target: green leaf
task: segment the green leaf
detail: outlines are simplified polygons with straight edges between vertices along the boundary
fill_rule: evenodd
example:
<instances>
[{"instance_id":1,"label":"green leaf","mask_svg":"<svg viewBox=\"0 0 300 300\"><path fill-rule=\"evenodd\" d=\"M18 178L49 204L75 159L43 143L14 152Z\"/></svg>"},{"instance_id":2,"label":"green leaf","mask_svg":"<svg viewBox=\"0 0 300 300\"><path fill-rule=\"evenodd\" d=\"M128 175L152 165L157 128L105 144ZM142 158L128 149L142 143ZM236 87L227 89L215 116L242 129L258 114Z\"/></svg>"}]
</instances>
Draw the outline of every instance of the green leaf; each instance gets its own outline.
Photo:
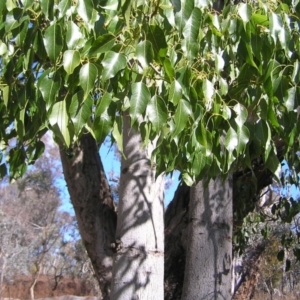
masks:
<instances>
[{"instance_id":1,"label":"green leaf","mask_svg":"<svg viewBox=\"0 0 300 300\"><path fill-rule=\"evenodd\" d=\"M268 26L269 25L269 21L267 16L265 15L255 13L252 15L252 19L256 25Z\"/></svg>"},{"instance_id":2,"label":"green leaf","mask_svg":"<svg viewBox=\"0 0 300 300\"><path fill-rule=\"evenodd\" d=\"M24 10L18 7L15 7L14 9L7 13L9 14L6 15L5 24L5 30L7 33L18 27L22 24L23 21L28 20L28 16L23 16Z\"/></svg>"},{"instance_id":3,"label":"green leaf","mask_svg":"<svg viewBox=\"0 0 300 300\"><path fill-rule=\"evenodd\" d=\"M71 0L60 0L57 6L60 12L60 17L62 17L66 14L67 10L71 8Z\"/></svg>"},{"instance_id":4,"label":"green leaf","mask_svg":"<svg viewBox=\"0 0 300 300\"><path fill-rule=\"evenodd\" d=\"M122 118L120 117L118 117L114 123L113 126L112 134L115 141L116 141L118 148L118 149L122 154L123 152L123 145L122 128Z\"/></svg>"},{"instance_id":5,"label":"green leaf","mask_svg":"<svg viewBox=\"0 0 300 300\"><path fill-rule=\"evenodd\" d=\"M114 36L110 34L106 34L99 36L92 44L92 46L89 51L89 56L95 56L98 54L105 53L109 51L113 46L115 42L115 36Z\"/></svg>"},{"instance_id":6,"label":"green leaf","mask_svg":"<svg viewBox=\"0 0 300 300\"><path fill-rule=\"evenodd\" d=\"M98 72L96 66L93 64L88 62L88 63L82 66L80 70L79 77L79 81L82 88L84 92L84 98L86 98L91 90L94 88L96 79L98 74Z\"/></svg>"},{"instance_id":7,"label":"green leaf","mask_svg":"<svg viewBox=\"0 0 300 300\"><path fill-rule=\"evenodd\" d=\"M111 10L117 10L119 2L118 0L108 0L107 2L106 0L105 6L100 6L104 9Z\"/></svg>"},{"instance_id":8,"label":"green leaf","mask_svg":"<svg viewBox=\"0 0 300 300\"><path fill-rule=\"evenodd\" d=\"M220 89L219 91L221 95L227 95L228 91L228 84L226 80L221 77L219 79Z\"/></svg>"},{"instance_id":9,"label":"green leaf","mask_svg":"<svg viewBox=\"0 0 300 300\"><path fill-rule=\"evenodd\" d=\"M292 53L289 48L289 46L291 39L291 35L289 31L283 25L283 28L279 31L278 36L278 38L287 55L290 56L292 55Z\"/></svg>"},{"instance_id":10,"label":"green leaf","mask_svg":"<svg viewBox=\"0 0 300 300\"><path fill-rule=\"evenodd\" d=\"M231 127L230 127L226 134L225 138L224 143L225 148L231 153L237 148L238 144L238 136L235 130Z\"/></svg>"},{"instance_id":11,"label":"green leaf","mask_svg":"<svg viewBox=\"0 0 300 300\"><path fill-rule=\"evenodd\" d=\"M80 55L78 51L74 50L67 50L64 52L63 59L63 65L65 70L68 74L72 74L74 70L80 63Z\"/></svg>"},{"instance_id":12,"label":"green leaf","mask_svg":"<svg viewBox=\"0 0 300 300\"><path fill-rule=\"evenodd\" d=\"M167 58L165 58L163 63L164 67L164 70L166 74L169 78L170 82L171 81L174 79L175 73L174 69L169 59Z\"/></svg>"},{"instance_id":13,"label":"green leaf","mask_svg":"<svg viewBox=\"0 0 300 300\"><path fill-rule=\"evenodd\" d=\"M280 171L281 165L276 154L275 153L273 147L272 148L269 154L267 161L265 163L266 168L268 168L273 174L277 174L276 173L279 169Z\"/></svg>"},{"instance_id":14,"label":"green leaf","mask_svg":"<svg viewBox=\"0 0 300 300\"><path fill-rule=\"evenodd\" d=\"M215 68L217 73L221 73L219 72L223 71L225 63L225 62L221 55L215 54ZM222 78L220 79L224 81L224 79Z\"/></svg>"},{"instance_id":15,"label":"green leaf","mask_svg":"<svg viewBox=\"0 0 300 300\"><path fill-rule=\"evenodd\" d=\"M211 135L207 128L206 129L204 125L201 121L199 125L198 123L198 126L196 130L196 136L197 140L204 149L205 151L205 155L210 157L212 149L212 144Z\"/></svg>"},{"instance_id":16,"label":"green leaf","mask_svg":"<svg viewBox=\"0 0 300 300\"><path fill-rule=\"evenodd\" d=\"M101 117L102 114L106 112L112 100L112 95L110 93L106 92L104 94L98 101L95 113L95 117Z\"/></svg>"},{"instance_id":17,"label":"green leaf","mask_svg":"<svg viewBox=\"0 0 300 300\"><path fill-rule=\"evenodd\" d=\"M43 75L39 78L38 82L38 86L41 93L43 97L45 102L49 105L50 105L56 102L56 98L59 92L59 91L61 84L61 80L58 74L53 72L50 72L50 69L49 71L45 71Z\"/></svg>"},{"instance_id":18,"label":"green leaf","mask_svg":"<svg viewBox=\"0 0 300 300\"><path fill-rule=\"evenodd\" d=\"M171 84L169 91L168 100L169 101L176 105L178 104L182 96L182 89L180 83L178 81L174 80Z\"/></svg>"},{"instance_id":19,"label":"green leaf","mask_svg":"<svg viewBox=\"0 0 300 300\"><path fill-rule=\"evenodd\" d=\"M261 120L254 126L256 127L255 132L255 136L259 141L264 150L265 150L263 154L264 161L267 161L268 157L272 147L271 146L271 131L269 126L267 122L263 120Z\"/></svg>"},{"instance_id":20,"label":"green leaf","mask_svg":"<svg viewBox=\"0 0 300 300\"><path fill-rule=\"evenodd\" d=\"M269 25L270 29L270 33L276 43L277 34L281 32L282 29L283 31L283 26L281 17L277 14L273 12L270 12L269 15L270 24Z\"/></svg>"},{"instance_id":21,"label":"green leaf","mask_svg":"<svg viewBox=\"0 0 300 300\"><path fill-rule=\"evenodd\" d=\"M9 85L6 85L1 87L1 91L2 91L0 95L1 95L1 97L3 100L5 107L7 108L8 103L10 94L10 89Z\"/></svg>"},{"instance_id":22,"label":"green leaf","mask_svg":"<svg viewBox=\"0 0 300 300\"><path fill-rule=\"evenodd\" d=\"M70 145L70 135L68 127L69 118L67 112L66 101L64 100L59 102L55 103L50 114L48 118L49 120L50 125L54 127L55 128L57 124L57 126L63 138L63 141L66 145L68 148Z\"/></svg>"},{"instance_id":23,"label":"green leaf","mask_svg":"<svg viewBox=\"0 0 300 300\"><path fill-rule=\"evenodd\" d=\"M173 6L174 6L175 16L175 23L180 33L181 33L186 23L190 17L194 8L194 1L188 0L183 0L181 1L174 1Z\"/></svg>"},{"instance_id":24,"label":"green leaf","mask_svg":"<svg viewBox=\"0 0 300 300\"><path fill-rule=\"evenodd\" d=\"M173 133L172 132L172 137L174 137L176 136L186 128L186 124L189 117L192 113L190 103L183 99L181 99L178 104L174 117L175 125L175 129Z\"/></svg>"},{"instance_id":25,"label":"green leaf","mask_svg":"<svg viewBox=\"0 0 300 300\"><path fill-rule=\"evenodd\" d=\"M245 126L241 126L243 127L238 127L237 131L238 143L236 150L238 155L244 152L249 141L250 135L248 128Z\"/></svg>"},{"instance_id":26,"label":"green leaf","mask_svg":"<svg viewBox=\"0 0 300 300\"><path fill-rule=\"evenodd\" d=\"M251 6L246 3L241 3L240 5L239 3L238 13L244 23L245 23L249 22L252 16L252 10Z\"/></svg>"},{"instance_id":27,"label":"green leaf","mask_svg":"<svg viewBox=\"0 0 300 300\"><path fill-rule=\"evenodd\" d=\"M0 40L0 56L4 55L7 51L7 45L5 43Z\"/></svg>"},{"instance_id":28,"label":"green leaf","mask_svg":"<svg viewBox=\"0 0 300 300\"><path fill-rule=\"evenodd\" d=\"M293 111L295 106L296 91L296 87L292 87L285 92L284 99L283 99L288 112Z\"/></svg>"},{"instance_id":29,"label":"green leaf","mask_svg":"<svg viewBox=\"0 0 300 300\"><path fill-rule=\"evenodd\" d=\"M203 175L203 173L207 170L207 166L211 166L212 162L212 156L206 156L201 150L200 152L196 152L193 156L192 167L193 175L196 177Z\"/></svg>"},{"instance_id":30,"label":"green leaf","mask_svg":"<svg viewBox=\"0 0 300 300\"><path fill-rule=\"evenodd\" d=\"M28 29L29 25L29 21L27 20L23 22L21 26L14 30L14 35L16 36L15 38L15 42L18 47L22 47L24 41L27 36Z\"/></svg>"},{"instance_id":31,"label":"green leaf","mask_svg":"<svg viewBox=\"0 0 300 300\"><path fill-rule=\"evenodd\" d=\"M198 54L198 50L199 46L198 37L201 18L202 14L199 8L194 8L190 17L184 26L183 33L184 39L182 45L182 49L186 56L192 59Z\"/></svg>"},{"instance_id":32,"label":"green leaf","mask_svg":"<svg viewBox=\"0 0 300 300\"><path fill-rule=\"evenodd\" d=\"M112 129L112 124L111 120L106 113L100 117L95 118L94 122L93 123L93 131L97 142L101 144L105 139ZM116 130L115 132L115 136L116 136ZM115 138L116 140L116 137L114 137Z\"/></svg>"},{"instance_id":33,"label":"green leaf","mask_svg":"<svg viewBox=\"0 0 300 300\"><path fill-rule=\"evenodd\" d=\"M155 95L155 96L151 98L150 102L147 107L147 115L153 126L156 131L161 131L162 127L166 124L167 120L167 109L165 104L162 98Z\"/></svg>"},{"instance_id":34,"label":"green leaf","mask_svg":"<svg viewBox=\"0 0 300 300\"><path fill-rule=\"evenodd\" d=\"M298 60L297 59L294 63L293 74L292 72L292 77L291 77L293 82L296 84L298 84L300 80L300 64ZM0 47L1 49L1 45Z\"/></svg>"},{"instance_id":35,"label":"green leaf","mask_svg":"<svg viewBox=\"0 0 300 300\"><path fill-rule=\"evenodd\" d=\"M138 82L132 84L131 89L130 106L130 110L131 124L132 124L137 120L142 117L142 116L145 111L147 104L150 102L151 98L150 93L147 87L144 83L140 82Z\"/></svg>"},{"instance_id":36,"label":"green leaf","mask_svg":"<svg viewBox=\"0 0 300 300\"><path fill-rule=\"evenodd\" d=\"M236 124L240 127L242 127L246 121L248 116L248 112L246 108L242 105L238 103L233 108L237 116L236 116L235 120Z\"/></svg>"},{"instance_id":37,"label":"green leaf","mask_svg":"<svg viewBox=\"0 0 300 300\"><path fill-rule=\"evenodd\" d=\"M211 82L207 79L205 79L202 86L205 100L205 106L207 110L210 110L212 107L213 97L215 92L213 83Z\"/></svg>"},{"instance_id":38,"label":"green leaf","mask_svg":"<svg viewBox=\"0 0 300 300\"><path fill-rule=\"evenodd\" d=\"M185 182L187 186L192 186L194 184L194 180L187 172L183 172L182 174L182 178L184 182Z\"/></svg>"},{"instance_id":39,"label":"green leaf","mask_svg":"<svg viewBox=\"0 0 300 300\"><path fill-rule=\"evenodd\" d=\"M84 22L88 24L92 18L93 14L93 1L91 0L78 0L77 10L78 14L83 20Z\"/></svg>"},{"instance_id":40,"label":"green leaf","mask_svg":"<svg viewBox=\"0 0 300 300\"><path fill-rule=\"evenodd\" d=\"M150 64L153 60L154 54L151 42L150 42L146 40L144 41L142 41L137 45L136 50L136 56L142 67L145 68L149 66L149 62Z\"/></svg>"},{"instance_id":41,"label":"green leaf","mask_svg":"<svg viewBox=\"0 0 300 300\"><path fill-rule=\"evenodd\" d=\"M72 97L72 100L69 108L69 112L74 126L74 131L76 136L79 136L80 132L84 128L92 114L93 99L89 96L83 101L84 96L82 92L79 92ZM81 105L79 104L82 103Z\"/></svg>"},{"instance_id":42,"label":"green leaf","mask_svg":"<svg viewBox=\"0 0 300 300\"><path fill-rule=\"evenodd\" d=\"M50 59L53 63L55 63L61 52L63 47L63 38L60 25L56 24L52 25L46 29L44 36L44 45L47 53Z\"/></svg>"},{"instance_id":43,"label":"green leaf","mask_svg":"<svg viewBox=\"0 0 300 300\"><path fill-rule=\"evenodd\" d=\"M80 30L79 28L74 22L70 21L68 23L67 21L67 26L66 41L68 49L78 49L84 46L84 42L83 35Z\"/></svg>"},{"instance_id":44,"label":"green leaf","mask_svg":"<svg viewBox=\"0 0 300 300\"><path fill-rule=\"evenodd\" d=\"M165 35L163 31L159 26L155 25L150 25L149 28L147 35L147 40L149 40L152 44L152 48L153 46L154 53L159 60L161 57L165 57L167 52L167 46L168 46L166 42Z\"/></svg>"},{"instance_id":45,"label":"green leaf","mask_svg":"<svg viewBox=\"0 0 300 300\"><path fill-rule=\"evenodd\" d=\"M16 121L16 126L18 135L18 139L21 140L22 140L25 134L25 124L24 120L25 116L25 108L21 109L17 116Z\"/></svg>"},{"instance_id":46,"label":"green leaf","mask_svg":"<svg viewBox=\"0 0 300 300\"><path fill-rule=\"evenodd\" d=\"M126 62L127 64L126 58L124 54L116 53L117 52L108 51L105 55L102 61L103 68L102 75L102 80L105 81L115 76L118 72L126 67Z\"/></svg>"},{"instance_id":47,"label":"green leaf","mask_svg":"<svg viewBox=\"0 0 300 300\"><path fill-rule=\"evenodd\" d=\"M40 0L40 3L42 11L44 14L46 18L47 19L48 19L52 20L53 18L53 12L54 0Z\"/></svg>"}]
</instances>

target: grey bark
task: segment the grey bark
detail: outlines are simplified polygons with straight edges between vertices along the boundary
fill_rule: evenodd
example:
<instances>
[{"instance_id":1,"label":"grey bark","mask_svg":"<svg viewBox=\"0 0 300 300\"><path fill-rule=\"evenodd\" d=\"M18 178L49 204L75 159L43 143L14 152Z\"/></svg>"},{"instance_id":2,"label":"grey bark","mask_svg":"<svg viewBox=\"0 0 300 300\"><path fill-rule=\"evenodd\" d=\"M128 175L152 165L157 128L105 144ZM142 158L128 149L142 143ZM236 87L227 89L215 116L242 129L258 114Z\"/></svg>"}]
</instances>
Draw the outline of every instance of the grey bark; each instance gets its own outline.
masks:
<instances>
[{"instance_id":1,"label":"grey bark","mask_svg":"<svg viewBox=\"0 0 300 300\"><path fill-rule=\"evenodd\" d=\"M191 188L190 197L189 222L185 272L182 299L201 299L231 299L231 275L232 253L232 229L233 225L232 204L232 185L230 179L227 179L223 182L219 177L215 180L210 180L206 188L203 180Z\"/></svg>"},{"instance_id":2,"label":"grey bark","mask_svg":"<svg viewBox=\"0 0 300 300\"><path fill-rule=\"evenodd\" d=\"M88 254L90 258L104 299L109 299L112 267L112 260L113 252L111 246L115 239L116 225L116 221L117 217L112 196L103 168L98 152L98 147L93 137L89 134L84 134L76 146L71 153L60 147L60 152L63 169L73 207L75 212L80 234Z\"/></svg>"},{"instance_id":3,"label":"grey bark","mask_svg":"<svg viewBox=\"0 0 300 300\"><path fill-rule=\"evenodd\" d=\"M186 184L182 183L178 186L173 199L166 210L165 217L165 271L164 280L165 300L177 300L181 299L185 265L185 258L187 235L187 230L189 214L190 188Z\"/></svg>"},{"instance_id":4,"label":"grey bark","mask_svg":"<svg viewBox=\"0 0 300 300\"><path fill-rule=\"evenodd\" d=\"M142 147L142 140L140 134L135 131L130 125L130 119L128 115L124 116L123 133L123 142L124 154L121 164L121 171L119 195L118 215L116 247L116 252L114 257L113 276L111 299L116 300L138 299L157 300L163 299L164 250L163 219L164 210L163 207L163 181L161 176L155 179L155 168L150 162L152 147L151 143L146 147Z\"/></svg>"}]
</instances>

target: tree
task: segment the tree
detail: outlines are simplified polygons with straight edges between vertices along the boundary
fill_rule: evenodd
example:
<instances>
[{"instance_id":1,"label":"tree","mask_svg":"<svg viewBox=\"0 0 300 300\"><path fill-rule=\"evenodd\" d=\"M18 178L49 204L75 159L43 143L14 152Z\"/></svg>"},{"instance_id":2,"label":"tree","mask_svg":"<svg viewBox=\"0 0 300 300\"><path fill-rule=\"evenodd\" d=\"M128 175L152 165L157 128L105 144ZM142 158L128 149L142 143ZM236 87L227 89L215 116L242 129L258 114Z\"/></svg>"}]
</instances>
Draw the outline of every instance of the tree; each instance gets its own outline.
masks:
<instances>
[{"instance_id":1,"label":"tree","mask_svg":"<svg viewBox=\"0 0 300 300\"><path fill-rule=\"evenodd\" d=\"M299 130L298 122L299 66L299 2L226 4L221 12L214 10L210 1L137 1L63 0L39 1L26 0L17 2L11 1L0 4L1 27L1 102L0 113L6 125L1 130L1 141L4 151L11 138L17 137L17 144L7 152L10 178L23 175L27 164L34 163L44 149L40 137L50 129L60 147L62 164L82 237L105 298L109 298L110 284L121 270L114 269L111 279L112 265L117 266L119 256L123 270L133 273L140 256L121 255L129 245L141 245L140 232L130 244L126 237L133 236L138 223L121 225L127 214L127 197L120 197L119 207L124 207L117 219L113 201L98 153L98 147L108 134L115 140L124 159L120 181L129 183L128 175L130 155L138 160L139 155L127 152L127 135L136 132L140 138L131 150L148 153L141 167L148 171L132 178L132 190L141 191L157 176L179 169L185 183L191 186L205 178L210 186L219 183L220 191L224 188L221 183L232 173L232 179L249 180L251 184L242 184L233 189L233 206L237 223L252 207L262 175L268 174L266 182L276 170L283 156L290 163L298 162L297 149ZM148 281L135 276L126 287L113 283L114 299L126 289L126 297L143 297L143 290L146 294ZM156 186L149 184L150 194L144 194L130 210L145 214L142 222L148 224L151 217L161 215L161 207L146 206ZM208 197L207 202L215 217L213 223L226 224L226 238L231 241L232 216L219 222L221 213L215 201ZM211 273L211 285L215 286L217 274L230 270L231 258L227 247L224 267L221 272L217 266ZM151 228L151 236L160 239L163 227L161 217ZM224 283L212 292L227 295L229 276L224 276ZM144 267L150 278L155 270L149 261ZM162 296L162 283L157 281L153 290ZM150 250L162 254L161 245L157 242L154 250L149 241ZM196 274L202 271L196 265L188 264ZM6 164L1 163L1 174L6 176ZM198 205L199 199L193 196L191 206ZM187 249L187 257L192 257L192 247ZM212 268L219 265L216 255ZM124 120L129 116L130 129ZM231 189L226 183L228 199ZM206 225L213 221L203 218ZM188 238L198 240L191 234L191 230ZM223 286L226 292L218 291ZM127 240L123 248L123 239Z\"/></svg>"}]
</instances>

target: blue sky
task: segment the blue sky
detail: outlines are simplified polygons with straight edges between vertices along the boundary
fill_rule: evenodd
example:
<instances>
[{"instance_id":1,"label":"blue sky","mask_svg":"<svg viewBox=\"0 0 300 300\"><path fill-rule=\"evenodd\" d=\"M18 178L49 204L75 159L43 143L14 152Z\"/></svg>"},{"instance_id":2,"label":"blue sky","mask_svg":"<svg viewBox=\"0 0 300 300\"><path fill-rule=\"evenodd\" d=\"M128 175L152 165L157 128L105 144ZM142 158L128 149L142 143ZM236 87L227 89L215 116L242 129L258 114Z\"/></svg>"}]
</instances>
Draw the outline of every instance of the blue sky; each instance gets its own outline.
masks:
<instances>
[{"instance_id":1,"label":"blue sky","mask_svg":"<svg viewBox=\"0 0 300 300\"><path fill-rule=\"evenodd\" d=\"M120 173L120 163L116 157L114 149L109 147L109 143L104 142L100 149L100 154L102 161L104 169L106 173L108 179L110 178L109 174L113 174L116 177L118 177ZM61 209L69 212L73 214L73 210L72 206L70 202L70 198L67 190L66 183L63 178L56 179L56 183L60 191L61 198L63 203L62 204ZM169 204L173 197L178 185L179 172L174 172L172 178L170 176L166 177L166 180L168 188L165 189L165 208Z\"/></svg>"}]
</instances>

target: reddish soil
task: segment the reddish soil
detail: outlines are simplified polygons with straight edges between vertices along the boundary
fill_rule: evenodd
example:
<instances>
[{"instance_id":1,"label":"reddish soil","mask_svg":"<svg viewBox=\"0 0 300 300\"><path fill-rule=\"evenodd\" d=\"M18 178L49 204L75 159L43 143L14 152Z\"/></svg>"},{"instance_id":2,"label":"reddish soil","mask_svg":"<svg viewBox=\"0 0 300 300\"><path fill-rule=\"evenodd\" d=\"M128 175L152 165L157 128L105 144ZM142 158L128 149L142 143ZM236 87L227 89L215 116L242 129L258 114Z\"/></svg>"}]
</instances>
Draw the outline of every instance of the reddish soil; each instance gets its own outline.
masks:
<instances>
[{"instance_id":1,"label":"reddish soil","mask_svg":"<svg viewBox=\"0 0 300 300\"><path fill-rule=\"evenodd\" d=\"M55 283L53 277L44 276L40 276L36 284L35 289L35 299L41 298L62 296L63 295L88 296L96 296L91 284L87 281L83 281L77 278L62 278L59 282L55 290L54 291ZM4 288L2 293L2 297L9 298L15 298L23 300L27 300L30 299L30 295L29 291L32 280L30 277L20 276L15 279L13 283L8 283L4 284Z\"/></svg>"}]
</instances>

